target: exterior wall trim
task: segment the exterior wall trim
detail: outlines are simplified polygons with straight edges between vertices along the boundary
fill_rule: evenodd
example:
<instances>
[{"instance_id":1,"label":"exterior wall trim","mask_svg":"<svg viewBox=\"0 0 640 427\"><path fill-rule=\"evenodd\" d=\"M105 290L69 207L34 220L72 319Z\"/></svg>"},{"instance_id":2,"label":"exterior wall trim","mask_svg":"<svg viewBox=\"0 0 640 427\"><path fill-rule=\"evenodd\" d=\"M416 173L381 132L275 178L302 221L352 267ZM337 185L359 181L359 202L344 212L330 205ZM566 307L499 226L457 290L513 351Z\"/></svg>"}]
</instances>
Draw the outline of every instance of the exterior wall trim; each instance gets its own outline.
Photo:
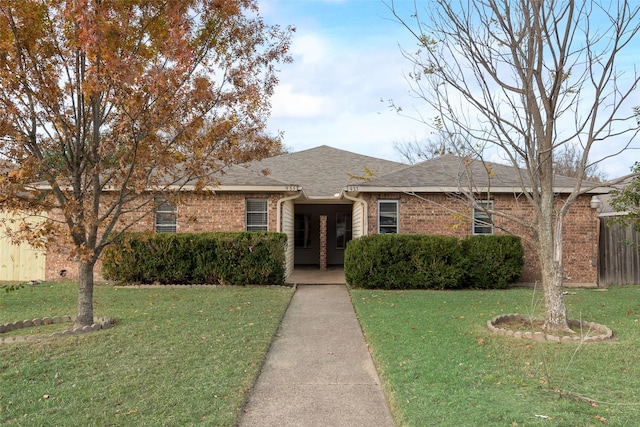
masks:
<instances>
[{"instance_id":1,"label":"exterior wall trim","mask_svg":"<svg viewBox=\"0 0 640 427\"><path fill-rule=\"evenodd\" d=\"M354 202L355 203L360 203L363 207L363 214L362 235L364 236L368 235L368 204L366 200L357 197L351 196L344 190L341 195L346 199Z\"/></svg>"}]
</instances>

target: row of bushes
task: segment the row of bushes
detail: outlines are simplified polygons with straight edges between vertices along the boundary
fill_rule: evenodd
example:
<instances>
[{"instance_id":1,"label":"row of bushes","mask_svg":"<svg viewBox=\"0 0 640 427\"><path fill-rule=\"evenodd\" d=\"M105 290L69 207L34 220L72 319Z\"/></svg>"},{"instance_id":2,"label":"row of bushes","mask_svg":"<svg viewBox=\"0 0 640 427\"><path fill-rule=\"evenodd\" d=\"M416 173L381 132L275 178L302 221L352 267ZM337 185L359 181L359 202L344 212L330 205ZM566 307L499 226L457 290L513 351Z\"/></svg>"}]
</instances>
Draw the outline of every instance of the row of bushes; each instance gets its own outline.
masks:
<instances>
[{"instance_id":1,"label":"row of bushes","mask_svg":"<svg viewBox=\"0 0 640 427\"><path fill-rule=\"evenodd\" d=\"M104 254L102 271L105 279L128 283L197 284L204 283L218 283L236 285L254 284L259 285L282 285L285 279L285 257L286 235L281 233L239 232L224 232L226 233L171 234L127 233L123 235L112 245L107 248Z\"/></svg>"},{"instance_id":2,"label":"row of bushes","mask_svg":"<svg viewBox=\"0 0 640 427\"><path fill-rule=\"evenodd\" d=\"M454 237L427 235L411 235L377 234L350 241L345 253L345 276L348 283L355 287L389 289L419 289L504 288L518 280L524 268L523 248L519 237L502 235L470 236L461 240Z\"/></svg>"}]
</instances>

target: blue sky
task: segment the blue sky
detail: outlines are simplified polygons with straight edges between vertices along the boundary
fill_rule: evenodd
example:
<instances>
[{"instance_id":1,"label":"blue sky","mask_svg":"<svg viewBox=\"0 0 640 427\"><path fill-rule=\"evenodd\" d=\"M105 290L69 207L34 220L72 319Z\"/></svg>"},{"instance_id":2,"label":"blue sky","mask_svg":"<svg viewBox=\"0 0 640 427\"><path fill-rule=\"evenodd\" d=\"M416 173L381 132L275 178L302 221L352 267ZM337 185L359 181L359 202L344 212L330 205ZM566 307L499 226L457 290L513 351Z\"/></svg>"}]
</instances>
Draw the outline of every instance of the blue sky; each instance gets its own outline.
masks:
<instances>
[{"instance_id":1,"label":"blue sky","mask_svg":"<svg viewBox=\"0 0 640 427\"><path fill-rule=\"evenodd\" d=\"M272 99L272 114L268 125L271 132L284 131L284 145L295 151L326 145L358 153L391 160L403 161L393 147L394 143L426 139L431 131L415 120L399 115L388 108L388 100L392 99L406 111L425 108L424 103L411 97L405 75L411 70L411 66L401 53L401 47L410 51L414 49L415 44L407 30L394 20L391 12L382 0L259 0L260 13L268 24L292 25L296 27L290 52L295 62L281 66L280 82ZM632 151L621 158L607 162L603 168L611 178L629 173L634 160L640 160L640 151ZM413 0L395 0L396 6L408 10L413 7ZM640 147L640 142L635 142L635 147Z\"/></svg>"}]
</instances>

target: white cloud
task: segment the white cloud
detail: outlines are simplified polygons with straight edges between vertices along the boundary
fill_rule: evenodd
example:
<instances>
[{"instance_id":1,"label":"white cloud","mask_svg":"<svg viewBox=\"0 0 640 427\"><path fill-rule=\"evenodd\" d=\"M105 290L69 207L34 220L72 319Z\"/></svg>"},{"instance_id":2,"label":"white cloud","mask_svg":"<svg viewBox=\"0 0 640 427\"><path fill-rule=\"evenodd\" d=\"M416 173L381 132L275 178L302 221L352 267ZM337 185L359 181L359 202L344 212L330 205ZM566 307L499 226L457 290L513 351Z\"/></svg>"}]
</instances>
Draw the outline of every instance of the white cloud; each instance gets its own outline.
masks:
<instances>
[{"instance_id":1,"label":"white cloud","mask_svg":"<svg viewBox=\"0 0 640 427\"><path fill-rule=\"evenodd\" d=\"M283 65L278 76L281 82L271 99L273 107L268 126L271 132L284 131L284 144L297 151L321 145L328 145L363 154L394 160L402 160L393 148L394 142L422 140L431 133L429 128L415 120L399 116L387 109L387 100L392 99L408 114L429 120L434 114L425 102L411 97L405 76L412 66L402 55L399 45L411 51L415 43L405 30L389 19L389 13L381 2L373 11L374 6L367 4L367 10L358 7L357 2L344 2L344 7L353 4L354 9L320 7L331 0L259 0L266 7L270 18L282 24L292 24L298 28L293 38L290 52L295 61L291 64ZM637 158L637 151L630 151L623 161L606 161L603 166L610 176L628 173L630 158ZM608 140L602 148L613 148ZM594 157L603 155L599 150L594 153ZM309 13L300 14L308 7ZM639 148L640 142L634 142L635 147ZM364 13L348 13L357 10Z\"/></svg>"},{"instance_id":2,"label":"white cloud","mask_svg":"<svg viewBox=\"0 0 640 427\"><path fill-rule=\"evenodd\" d=\"M425 127L413 120L399 116L388 109L387 101L392 98L409 109L416 101L408 96L408 90L403 71L407 64L403 60L395 39L390 37L380 44L380 35L375 36L376 42L362 43L345 43L344 39L337 39L326 33L309 31L304 34L296 34L291 50L295 62L284 67L279 77L281 82L272 96L272 114L268 126L273 132L284 131L284 143L296 151L322 145L328 145L354 152L392 160L401 160L393 148L393 143L423 138L428 132Z\"/></svg>"},{"instance_id":3,"label":"white cloud","mask_svg":"<svg viewBox=\"0 0 640 427\"><path fill-rule=\"evenodd\" d=\"M298 63L301 66L322 64L328 57L329 48L327 45L327 41L315 34L305 34L294 38L290 52L294 58L294 64Z\"/></svg>"},{"instance_id":4,"label":"white cloud","mask_svg":"<svg viewBox=\"0 0 640 427\"><path fill-rule=\"evenodd\" d=\"M313 117L321 115L326 111L327 100L323 97L311 95L311 94L296 92L291 84L285 84L277 86L271 99L272 107L272 117L277 118L282 117L299 119L297 118Z\"/></svg>"},{"instance_id":5,"label":"white cloud","mask_svg":"<svg viewBox=\"0 0 640 427\"><path fill-rule=\"evenodd\" d=\"M270 127L284 130L284 144L293 148L297 151L323 145L327 145L362 154L397 161L401 161L400 155L393 149L394 142L424 138L424 129L407 126L408 119L386 111L376 112L372 111L366 114L354 112L341 112L335 115L321 117L298 119L289 117L273 118L270 122Z\"/></svg>"}]
</instances>

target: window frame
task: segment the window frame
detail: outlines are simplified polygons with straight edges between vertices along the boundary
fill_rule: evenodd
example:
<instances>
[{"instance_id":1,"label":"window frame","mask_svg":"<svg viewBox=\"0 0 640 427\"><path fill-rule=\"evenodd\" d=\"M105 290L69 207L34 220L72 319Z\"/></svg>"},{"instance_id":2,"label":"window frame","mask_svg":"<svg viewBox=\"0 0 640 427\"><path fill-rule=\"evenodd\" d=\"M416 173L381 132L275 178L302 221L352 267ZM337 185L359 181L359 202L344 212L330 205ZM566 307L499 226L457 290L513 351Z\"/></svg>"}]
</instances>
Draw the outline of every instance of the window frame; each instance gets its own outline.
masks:
<instances>
[{"instance_id":1,"label":"window frame","mask_svg":"<svg viewBox=\"0 0 640 427\"><path fill-rule=\"evenodd\" d=\"M246 198L245 201L245 230L249 232L261 232L268 231L268 199L264 198ZM258 224L250 224L250 218L256 218L260 215L263 216L263 221ZM253 209L256 207L250 205L258 202L263 205L263 209Z\"/></svg>"},{"instance_id":2,"label":"window frame","mask_svg":"<svg viewBox=\"0 0 640 427\"><path fill-rule=\"evenodd\" d=\"M473 207L472 230L473 235L494 235L494 218L492 213L488 213L484 210L494 210L494 200L484 200L482 201L476 201Z\"/></svg>"},{"instance_id":3,"label":"window frame","mask_svg":"<svg viewBox=\"0 0 640 427\"><path fill-rule=\"evenodd\" d=\"M337 212L335 217L336 221L336 250L345 250L348 242L352 239L353 232L352 227L352 214L347 212ZM340 217L344 217L342 221L339 220ZM339 233L342 231L342 234Z\"/></svg>"},{"instance_id":4,"label":"window frame","mask_svg":"<svg viewBox=\"0 0 640 427\"><path fill-rule=\"evenodd\" d=\"M386 200L378 200L377 206L378 210L377 214L378 230L378 234L399 234L400 232L399 221L400 217L399 208L399 200ZM384 204L395 205L395 224L393 225L382 224L382 211L381 206ZM395 231L382 231L391 229L395 227ZM393 217L388 215L386 216Z\"/></svg>"},{"instance_id":5,"label":"window frame","mask_svg":"<svg viewBox=\"0 0 640 427\"><path fill-rule=\"evenodd\" d=\"M311 248L312 244L312 240L311 236L312 230L312 219L310 213L295 213L294 216L294 248L299 249L307 249Z\"/></svg>"},{"instance_id":6,"label":"window frame","mask_svg":"<svg viewBox=\"0 0 640 427\"><path fill-rule=\"evenodd\" d=\"M177 207L165 199L158 199L156 202L156 207L154 211L154 233L164 234L177 233L178 223L177 219L178 213Z\"/></svg>"}]
</instances>

